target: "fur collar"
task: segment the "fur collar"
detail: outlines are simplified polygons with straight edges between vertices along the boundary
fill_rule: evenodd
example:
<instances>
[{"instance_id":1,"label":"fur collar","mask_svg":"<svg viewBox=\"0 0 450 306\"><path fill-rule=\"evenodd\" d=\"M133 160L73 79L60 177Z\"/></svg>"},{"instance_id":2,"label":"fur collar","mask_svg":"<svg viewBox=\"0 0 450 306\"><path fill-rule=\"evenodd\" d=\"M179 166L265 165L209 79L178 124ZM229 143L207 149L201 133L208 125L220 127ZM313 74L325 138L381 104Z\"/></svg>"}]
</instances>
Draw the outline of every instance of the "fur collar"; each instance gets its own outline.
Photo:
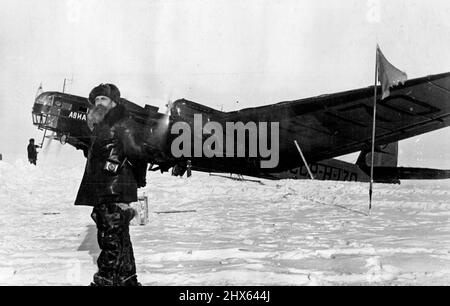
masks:
<instances>
[{"instance_id":1,"label":"fur collar","mask_svg":"<svg viewBox=\"0 0 450 306\"><path fill-rule=\"evenodd\" d=\"M129 114L127 110L122 104L119 104L115 106L115 107L108 111L108 112L105 116L103 121L110 126L114 125L114 124L120 120L129 116Z\"/></svg>"}]
</instances>

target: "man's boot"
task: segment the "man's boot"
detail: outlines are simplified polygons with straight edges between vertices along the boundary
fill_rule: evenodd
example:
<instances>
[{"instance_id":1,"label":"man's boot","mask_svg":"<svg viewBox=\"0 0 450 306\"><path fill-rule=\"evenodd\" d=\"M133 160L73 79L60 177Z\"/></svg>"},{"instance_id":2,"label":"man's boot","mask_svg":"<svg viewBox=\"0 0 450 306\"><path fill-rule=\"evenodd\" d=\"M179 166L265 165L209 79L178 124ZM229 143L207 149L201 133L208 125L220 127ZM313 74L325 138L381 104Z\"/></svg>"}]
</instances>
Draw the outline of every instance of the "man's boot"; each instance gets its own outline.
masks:
<instances>
[{"instance_id":1,"label":"man's boot","mask_svg":"<svg viewBox=\"0 0 450 306\"><path fill-rule=\"evenodd\" d=\"M104 277L98 275L98 273L95 273L93 278L93 282L91 282L90 286L95 286L99 287L108 286L113 286L115 285L113 279Z\"/></svg>"},{"instance_id":2,"label":"man's boot","mask_svg":"<svg viewBox=\"0 0 450 306\"><path fill-rule=\"evenodd\" d=\"M119 277L119 284L117 285L122 286L132 287L137 286L142 286L140 282L138 282L136 274L131 276L127 277Z\"/></svg>"}]
</instances>

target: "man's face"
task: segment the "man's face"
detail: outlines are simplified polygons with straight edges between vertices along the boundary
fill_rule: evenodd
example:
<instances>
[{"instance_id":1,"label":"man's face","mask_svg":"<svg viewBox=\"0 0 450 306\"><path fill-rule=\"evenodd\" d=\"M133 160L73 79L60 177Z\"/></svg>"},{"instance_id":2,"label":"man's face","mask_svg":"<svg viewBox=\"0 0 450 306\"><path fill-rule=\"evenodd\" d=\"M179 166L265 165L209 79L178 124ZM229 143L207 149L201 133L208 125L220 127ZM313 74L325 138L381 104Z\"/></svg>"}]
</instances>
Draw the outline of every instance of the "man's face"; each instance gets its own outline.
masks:
<instances>
[{"instance_id":1,"label":"man's face","mask_svg":"<svg viewBox=\"0 0 450 306\"><path fill-rule=\"evenodd\" d=\"M116 102L112 100L108 97L104 96L97 96L94 102L96 107L100 105L106 108L107 112L108 111L116 106Z\"/></svg>"}]
</instances>

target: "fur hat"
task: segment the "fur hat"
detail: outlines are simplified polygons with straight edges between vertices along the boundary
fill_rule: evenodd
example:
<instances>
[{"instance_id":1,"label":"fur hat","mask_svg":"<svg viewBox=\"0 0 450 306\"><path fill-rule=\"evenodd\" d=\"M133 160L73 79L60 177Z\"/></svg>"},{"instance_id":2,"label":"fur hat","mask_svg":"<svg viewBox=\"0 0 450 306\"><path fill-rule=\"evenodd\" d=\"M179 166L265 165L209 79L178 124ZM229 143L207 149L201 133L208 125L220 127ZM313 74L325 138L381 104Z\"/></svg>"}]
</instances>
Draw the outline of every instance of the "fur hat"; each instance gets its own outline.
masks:
<instances>
[{"instance_id":1,"label":"fur hat","mask_svg":"<svg viewBox=\"0 0 450 306\"><path fill-rule=\"evenodd\" d=\"M109 98L117 103L120 103L120 92L118 88L113 84L101 84L96 87L92 89L89 95L88 99L91 104L95 104L95 98L98 96L104 96L109 97Z\"/></svg>"}]
</instances>

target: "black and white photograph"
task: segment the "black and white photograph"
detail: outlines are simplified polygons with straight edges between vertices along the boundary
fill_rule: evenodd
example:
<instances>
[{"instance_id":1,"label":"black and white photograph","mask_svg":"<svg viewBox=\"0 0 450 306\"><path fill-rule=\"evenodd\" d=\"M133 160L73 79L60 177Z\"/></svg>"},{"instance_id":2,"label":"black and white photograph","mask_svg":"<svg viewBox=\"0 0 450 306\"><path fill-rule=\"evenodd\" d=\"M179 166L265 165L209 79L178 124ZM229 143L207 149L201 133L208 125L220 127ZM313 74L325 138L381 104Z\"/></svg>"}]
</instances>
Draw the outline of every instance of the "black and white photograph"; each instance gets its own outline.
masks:
<instances>
[{"instance_id":1,"label":"black and white photograph","mask_svg":"<svg viewBox=\"0 0 450 306\"><path fill-rule=\"evenodd\" d=\"M446 0L212 0L0 0L0 286L184 286L175 299L182 302L248 301L267 302L274 298L271 286L445 286L450 285L450 63L450 2ZM223 288L220 295L203 290L212 286Z\"/></svg>"}]
</instances>

